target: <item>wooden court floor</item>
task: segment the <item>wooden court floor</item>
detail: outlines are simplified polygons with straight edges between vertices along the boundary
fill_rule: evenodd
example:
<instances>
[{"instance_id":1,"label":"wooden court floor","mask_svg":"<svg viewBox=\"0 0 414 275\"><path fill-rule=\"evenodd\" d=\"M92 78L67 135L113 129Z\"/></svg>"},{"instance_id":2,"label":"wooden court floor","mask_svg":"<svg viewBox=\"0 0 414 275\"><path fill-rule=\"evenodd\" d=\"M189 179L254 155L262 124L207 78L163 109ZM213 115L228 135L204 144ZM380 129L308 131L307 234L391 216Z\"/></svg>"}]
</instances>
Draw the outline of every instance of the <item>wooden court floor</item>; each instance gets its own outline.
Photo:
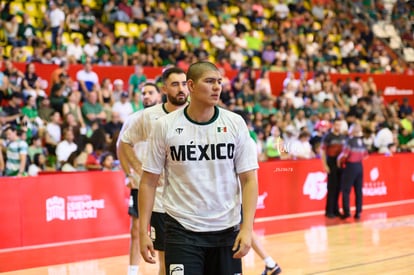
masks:
<instances>
[{"instance_id":1,"label":"wooden court floor","mask_svg":"<svg viewBox=\"0 0 414 275\"><path fill-rule=\"evenodd\" d=\"M414 200L369 206L365 208L361 220L356 221L352 218L345 221L338 219L328 219L324 217L322 212L291 216L275 217L256 221L255 230L268 253L277 261L282 268L282 274L300 275L305 274L402 274L414 274ZM27 275L41 274L50 275L125 275L128 262L128 255L121 256L105 258L18 270L0 274ZM243 275L259 275L263 270L263 261L251 250L243 260ZM140 275L153 275L157 274L156 266L142 263L140 269ZM35 257L54 257L53 251L50 255L44 251ZM0 259L0 269L7 259L4 255ZM23 257L20 261L28 260Z\"/></svg>"}]
</instances>

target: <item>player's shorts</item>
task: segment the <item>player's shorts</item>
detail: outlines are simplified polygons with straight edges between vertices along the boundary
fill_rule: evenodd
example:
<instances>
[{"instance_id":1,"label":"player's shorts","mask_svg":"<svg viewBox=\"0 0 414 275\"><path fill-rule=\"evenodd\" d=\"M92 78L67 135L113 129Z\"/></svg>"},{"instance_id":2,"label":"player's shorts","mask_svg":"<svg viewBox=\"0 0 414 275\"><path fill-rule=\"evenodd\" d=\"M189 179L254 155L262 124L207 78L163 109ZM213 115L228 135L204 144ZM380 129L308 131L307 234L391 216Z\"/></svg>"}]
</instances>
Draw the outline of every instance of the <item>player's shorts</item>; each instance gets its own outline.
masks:
<instances>
[{"instance_id":1,"label":"player's shorts","mask_svg":"<svg viewBox=\"0 0 414 275\"><path fill-rule=\"evenodd\" d=\"M165 219L166 213L152 212L151 219L150 224L151 222L151 225L150 236L153 242L154 248L159 251L164 251L165 249Z\"/></svg>"},{"instance_id":2,"label":"player's shorts","mask_svg":"<svg viewBox=\"0 0 414 275\"><path fill-rule=\"evenodd\" d=\"M174 219L166 214L165 219L165 256L166 270L167 274L204 274L208 275L227 274L235 275L242 274L242 264L241 259L234 259L232 248L240 228L239 224L224 230L215 232L195 232L187 230L183 227Z\"/></svg>"},{"instance_id":3,"label":"player's shorts","mask_svg":"<svg viewBox=\"0 0 414 275\"><path fill-rule=\"evenodd\" d=\"M138 208L138 189L131 189L130 193L129 204L128 213L130 216L138 218L139 217Z\"/></svg>"}]
</instances>

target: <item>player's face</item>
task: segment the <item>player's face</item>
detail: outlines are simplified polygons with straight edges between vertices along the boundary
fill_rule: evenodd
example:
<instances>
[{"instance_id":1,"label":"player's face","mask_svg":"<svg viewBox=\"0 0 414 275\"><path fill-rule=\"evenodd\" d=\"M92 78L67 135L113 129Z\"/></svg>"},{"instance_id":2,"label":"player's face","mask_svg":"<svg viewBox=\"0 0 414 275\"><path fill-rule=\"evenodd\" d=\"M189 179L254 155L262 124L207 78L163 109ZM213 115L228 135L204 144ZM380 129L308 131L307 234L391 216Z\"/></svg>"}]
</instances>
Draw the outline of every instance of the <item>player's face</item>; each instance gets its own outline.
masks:
<instances>
[{"instance_id":1,"label":"player's face","mask_svg":"<svg viewBox=\"0 0 414 275\"><path fill-rule=\"evenodd\" d=\"M160 102L161 96L158 92L155 87L148 85L149 86L144 86L141 92L142 100L143 104L145 108L148 107L152 106Z\"/></svg>"},{"instance_id":2,"label":"player's face","mask_svg":"<svg viewBox=\"0 0 414 275\"><path fill-rule=\"evenodd\" d=\"M220 96L222 89L222 77L220 72L212 70L207 70L197 81L189 80L188 83L191 94L191 101L195 100L200 103L213 106L218 104Z\"/></svg>"},{"instance_id":3,"label":"player's face","mask_svg":"<svg viewBox=\"0 0 414 275\"><path fill-rule=\"evenodd\" d=\"M174 74L169 75L168 79L166 80L164 85L163 90L166 95L169 102L176 106L180 106L186 104L189 95L189 91L187 85L186 76L187 75L179 73L181 74L172 73Z\"/></svg>"}]
</instances>

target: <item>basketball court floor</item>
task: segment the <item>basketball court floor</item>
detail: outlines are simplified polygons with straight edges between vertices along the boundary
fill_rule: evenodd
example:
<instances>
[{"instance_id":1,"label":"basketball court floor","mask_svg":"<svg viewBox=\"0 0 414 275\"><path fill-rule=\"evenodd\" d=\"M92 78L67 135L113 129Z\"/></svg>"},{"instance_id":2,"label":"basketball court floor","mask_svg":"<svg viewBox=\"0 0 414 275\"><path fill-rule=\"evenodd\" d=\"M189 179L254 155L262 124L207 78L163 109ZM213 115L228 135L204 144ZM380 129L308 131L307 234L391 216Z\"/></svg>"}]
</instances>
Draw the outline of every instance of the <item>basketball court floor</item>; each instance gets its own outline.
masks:
<instances>
[{"instance_id":1,"label":"basketball court floor","mask_svg":"<svg viewBox=\"0 0 414 275\"><path fill-rule=\"evenodd\" d=\"M338 218L334 219L325 218L322 212L316 212L272 217L257 219L255 225L255 231L259 236L263 245L267 251L279 264L283 270L282 274L300 275L305 274L364 274L414 274L414 199L366 206L359 222L351 218L343 221ZM34 246L15 249L0 249L0 274L21 275L121 275L126 274L128 261L129 234L112 237L55 244ZM243 260L243 275L259 275L263 270L263 261L251 250ZM140 267L140 275L157 275L156 266L142 263Z\"/></svg>"}]
</instances>

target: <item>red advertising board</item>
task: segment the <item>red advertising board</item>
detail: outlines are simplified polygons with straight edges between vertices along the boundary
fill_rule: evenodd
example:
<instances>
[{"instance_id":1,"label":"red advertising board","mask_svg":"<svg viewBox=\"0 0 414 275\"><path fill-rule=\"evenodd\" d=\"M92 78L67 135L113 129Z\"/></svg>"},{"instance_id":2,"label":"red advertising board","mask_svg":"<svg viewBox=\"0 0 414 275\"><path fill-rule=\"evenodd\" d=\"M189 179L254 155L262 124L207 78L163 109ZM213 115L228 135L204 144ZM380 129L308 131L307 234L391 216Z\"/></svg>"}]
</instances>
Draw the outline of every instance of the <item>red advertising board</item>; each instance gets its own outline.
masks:
<instances>
[{"instance_id":1,"label":"red advertising board","mask_svg":"<svg viewBox=\"0 0 414 275\"><path fill-rule=\"evenodd\" d=\"M325 206L327 189L327 176L322 167L321 160L313 159L315 160L297 161L279 161L265 162L260 164L259 176L259 196L256 214L256 218L268 217L287 214L292 214L324 210ZM363 199L365 205L401 200L414 199L414 166L409 164L414 162L414 154L398 154L390 157L381 155L371 156L364 161ZM354 205L354 198L351 192L351 205Z\"/></svg>"},{"instance_id":2,"label":"red advertising board","mask_svg":"<svg viewBox=\"0 0 414 275\"><path fill-rule=\"evenodd\" d=\"M56 173L34 177L14 178L3 177L0 181L2 192L0 192L0 249L19 247L127 234L129 230L129 219L127 212L129 191L124 185L122 172L98 172ZM327 190L326 185L326 176L319 159L303 161L276 161L260 163L259 177L259 196L255 218L275 217L280 215L297 214L324 210ZM364 205L375 204L403 200L414 199L414 154L398 154L390 157L379 155L371 156L364 161L364 181L363 185ZM351 200L352 206L354 201L352 195Z\"/></svg>"},{"instance_id":3,"label":"red advertising board","mask_svg":"<svg viewBox=\"0 0 414 275\"><path fill-rule=\"evenodd\" d=\"M65 173L23 178L1 178L2 191L0 195L0 214L3 224L0 228L0 248L14 247L92 238L124 234L128 233L129 219L127 214L128 198L123 181L123 173L115 172L90 172L86 173Z\"/></svg>"}]
</instances>

